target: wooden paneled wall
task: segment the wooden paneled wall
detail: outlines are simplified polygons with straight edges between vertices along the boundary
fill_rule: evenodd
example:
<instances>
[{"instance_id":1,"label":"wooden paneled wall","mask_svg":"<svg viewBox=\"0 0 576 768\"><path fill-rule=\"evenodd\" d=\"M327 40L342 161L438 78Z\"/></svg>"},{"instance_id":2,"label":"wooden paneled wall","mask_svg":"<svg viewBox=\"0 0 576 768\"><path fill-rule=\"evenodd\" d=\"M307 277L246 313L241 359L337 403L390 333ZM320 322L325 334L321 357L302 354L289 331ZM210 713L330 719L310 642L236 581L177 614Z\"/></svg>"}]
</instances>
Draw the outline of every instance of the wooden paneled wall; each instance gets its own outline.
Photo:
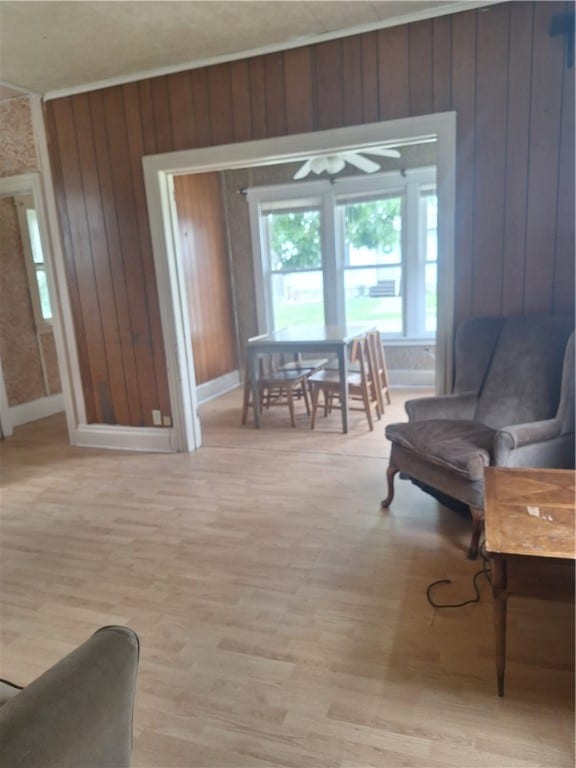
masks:
<instances>
[{"instance_id":1,"label":"wooden paneled wall","mask_svg":"<svg viewBox=\"0 0 576 768\"><path fill-rule=\"evenodd\" d=\"M457 173L455 322L473 314L504 314L521 311L574 312L574 69L566 68L563 38L549 36L551 17L569 6L562 2L512 2L282 52L161 77L48 102L47 111L53 164L89 421L149 425L152 407L169 414L166 376L141 165L141 155L312 131L450 110L457 110Z\"/></svg>"},{"instance_id":2,"label":"wooden paneled wall","mask_svg":"<svg viewBox=\"0 0 576 768\"><path fill-rule=\"evenodd\" d=\"M196 384L201 384L236 370L235 333L231 293L225 218L218 172L191 175L175 176L174 188L182 256L188 299L190 325L195 367Z\"/></svg>"}]
</instances>

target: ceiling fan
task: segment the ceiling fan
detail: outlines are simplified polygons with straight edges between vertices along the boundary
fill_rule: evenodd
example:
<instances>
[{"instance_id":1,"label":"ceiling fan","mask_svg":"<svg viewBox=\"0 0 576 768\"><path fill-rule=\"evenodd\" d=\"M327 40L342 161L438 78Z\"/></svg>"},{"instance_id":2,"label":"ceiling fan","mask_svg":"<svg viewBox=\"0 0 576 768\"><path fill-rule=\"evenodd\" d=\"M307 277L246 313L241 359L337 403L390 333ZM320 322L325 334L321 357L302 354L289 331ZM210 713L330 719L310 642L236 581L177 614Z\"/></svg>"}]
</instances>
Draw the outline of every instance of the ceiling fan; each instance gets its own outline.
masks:
<instances>
[{"instance_id":1,"label":"ceiling fan","mask_svg":"<svg viewBox=\"0 0 576 768\"><path fill-rule=\"evenodd\" d=\"M401 153L397 150L381 147L372 147L364 149L321 154L307 159L292 177L296 180L302 179L311 173L318 175L326 171L330 175L334 175L342 171L347 163L366 173L373 173L381 168L380 164L365 156L366 154L384 157L399 158Z\"/></svg>"}]
</instances>

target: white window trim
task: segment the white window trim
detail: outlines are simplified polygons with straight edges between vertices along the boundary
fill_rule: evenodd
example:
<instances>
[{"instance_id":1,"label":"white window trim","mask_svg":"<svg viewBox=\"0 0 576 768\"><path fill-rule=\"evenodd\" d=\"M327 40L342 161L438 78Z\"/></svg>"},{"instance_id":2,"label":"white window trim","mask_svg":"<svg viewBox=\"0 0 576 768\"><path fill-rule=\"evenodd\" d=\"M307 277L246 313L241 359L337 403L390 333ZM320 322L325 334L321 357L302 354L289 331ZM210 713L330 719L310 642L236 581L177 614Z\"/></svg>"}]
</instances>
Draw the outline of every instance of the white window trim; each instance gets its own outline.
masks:
<instances>
[{"instance_id":1,"label":"white window trim","mask_svg":"<svg viewBox=\"0 0 576 768\"><path fill-rule=\"evenodd\" d=\"M36 275L37 265L33 258L26 212L28 210L36 210L32 193L14 195L14 199L19 227L20 237L24 255L28 284L36 330L38 334L53 333L53 318L48 319L43 317L39 288ZM46 255L43 253L42 269L47 273Z\"/></svg>"},{"instance_id":2,"label":"white window trim","mask_svg":"<svg viewBox=\"0 0 576 768\"><path fill-rule=\"evenodd\" d=\"M270 210L296 207L305 201L321 210L321 241L323 254L335 253L337 258L324 260L323 267L325 316L327 324L343 323L345 314L344 275L342 231L335 221L339 197L360 198L374 194L399 192L404 198L404 217L408 221L419 221L421 188L427 185L436 186L436 166L426 167L379 173L373 175L335 178L252 187L247 190L258 318L258 333L269 333L274 328L271 277L266 249L261 246L268 238L263 215ZM420 273L421 245L420 226L413 228L405 226L402 235L402 264L406 282L405 295L418 300L402 302L404 333L382 334L387 340L409 342L420 339L430 342L436 334L425 332L424 301L424 288L418 280Z\"/></svg>"}]
</instances>

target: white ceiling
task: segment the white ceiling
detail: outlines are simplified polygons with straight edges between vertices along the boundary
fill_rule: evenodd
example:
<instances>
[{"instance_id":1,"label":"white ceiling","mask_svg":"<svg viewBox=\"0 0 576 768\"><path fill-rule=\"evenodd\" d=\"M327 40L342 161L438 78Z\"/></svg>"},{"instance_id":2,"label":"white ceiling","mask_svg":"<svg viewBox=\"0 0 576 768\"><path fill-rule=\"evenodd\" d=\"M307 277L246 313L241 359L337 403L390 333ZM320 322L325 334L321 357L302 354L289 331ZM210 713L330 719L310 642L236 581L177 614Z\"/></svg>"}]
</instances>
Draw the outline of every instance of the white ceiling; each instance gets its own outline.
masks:
<instances>
[{"instance_id":1,"label":"white ceiling","mask_svg":"<svg viewBox=\"0 0 576 768\"><path fill-rule=\"evenodd\" d=\"M197 66L208 61L237 58L246 53L284 48L390 24L394 20L410 16L423 17L488 3L460 3L438 0L433 1L349 0L331 1L237 0L233 2L170 0L51 2L24 2L16 0L0 2L0 75L3 82L43 94L119 79L130 79L158 71Z\"/></svg>"}]
</instances>

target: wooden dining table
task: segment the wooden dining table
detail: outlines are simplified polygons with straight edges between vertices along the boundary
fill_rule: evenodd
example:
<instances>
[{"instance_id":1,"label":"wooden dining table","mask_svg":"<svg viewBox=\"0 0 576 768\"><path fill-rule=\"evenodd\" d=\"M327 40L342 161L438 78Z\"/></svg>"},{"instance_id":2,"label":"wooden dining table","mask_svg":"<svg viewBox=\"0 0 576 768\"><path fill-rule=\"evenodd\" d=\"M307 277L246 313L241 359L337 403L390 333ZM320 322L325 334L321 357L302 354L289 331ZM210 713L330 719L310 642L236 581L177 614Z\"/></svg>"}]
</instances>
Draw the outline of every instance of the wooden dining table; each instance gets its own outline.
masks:
<instances>
[{"instance_id":1,"label":"wooden dining table","mask_svg":"<svg viewBox=\"0 0 576 768\"><path fill-rule=\"evenodd\" d=\"M259 336L249 340L247 346L247 359L256 429L260 427L260 394L258 384L258 358L263 354L271 353L284 354L303 354L310 353L335 354L338 361L342 423L342 431L347 434L349 425L348 390L347 382L348 372L348 347L356 338L361 338L374 328L373 326L347 324L343 325L306 325L284 328L263 336Z\"/></svg>"}]
</instances>

